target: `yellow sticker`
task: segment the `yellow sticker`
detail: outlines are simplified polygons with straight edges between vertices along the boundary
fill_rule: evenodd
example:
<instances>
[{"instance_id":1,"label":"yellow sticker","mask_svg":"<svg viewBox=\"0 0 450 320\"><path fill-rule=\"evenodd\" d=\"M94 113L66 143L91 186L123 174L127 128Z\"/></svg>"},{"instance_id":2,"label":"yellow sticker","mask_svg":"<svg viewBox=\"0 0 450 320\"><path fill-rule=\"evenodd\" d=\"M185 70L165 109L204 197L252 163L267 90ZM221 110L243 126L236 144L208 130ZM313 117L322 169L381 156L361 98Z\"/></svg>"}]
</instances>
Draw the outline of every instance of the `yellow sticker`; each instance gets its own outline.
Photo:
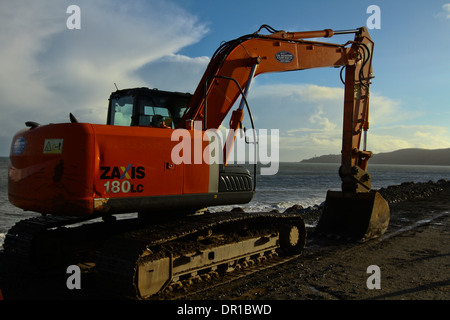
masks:
<instances>
[{"instance_id":1,"label":"yellow sticker","mask_svg":"<svg viewBox=\"0 0 450 320\"><path fill-rule=\"evenodd\" d=\"M63 139L45 139L43 153L46 154L60 154L62 153L63 143Z\"/></svg>"}]
</instances>

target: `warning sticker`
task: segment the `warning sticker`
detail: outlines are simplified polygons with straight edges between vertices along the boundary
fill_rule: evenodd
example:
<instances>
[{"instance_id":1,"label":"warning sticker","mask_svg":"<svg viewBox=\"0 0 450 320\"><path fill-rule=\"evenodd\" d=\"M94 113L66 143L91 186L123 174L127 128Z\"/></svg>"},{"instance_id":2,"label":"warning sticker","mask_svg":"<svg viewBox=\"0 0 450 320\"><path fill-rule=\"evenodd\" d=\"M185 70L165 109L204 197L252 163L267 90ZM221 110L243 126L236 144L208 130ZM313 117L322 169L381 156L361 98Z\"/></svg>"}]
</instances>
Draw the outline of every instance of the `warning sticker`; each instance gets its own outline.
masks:
<instances>
[{"instance_id":1,"label":"warning sticker","mask_svg":"<svg viewBox=\"0 0 450 320\"><path fill-rule=\"evenodd\" d=\"M63 143L63 139L45 139L43 153L46 154L60 154L62 153Z\"/></svg>"}]
</instances>

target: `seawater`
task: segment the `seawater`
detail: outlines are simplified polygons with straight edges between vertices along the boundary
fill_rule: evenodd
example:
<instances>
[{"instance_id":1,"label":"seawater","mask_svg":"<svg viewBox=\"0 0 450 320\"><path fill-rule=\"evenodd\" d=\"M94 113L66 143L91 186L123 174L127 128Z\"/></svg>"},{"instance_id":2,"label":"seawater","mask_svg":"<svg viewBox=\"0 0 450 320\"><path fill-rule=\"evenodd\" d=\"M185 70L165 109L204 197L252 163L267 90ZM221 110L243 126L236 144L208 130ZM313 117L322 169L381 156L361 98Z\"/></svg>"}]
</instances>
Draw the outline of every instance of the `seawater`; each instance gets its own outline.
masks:
<instances>
[{"instance_id":1,"label":"seawater","mask_svg":"<svg viewBox=\"0 0 450 320\"><path fill-rule=\"evenodd\" d=\"M256 194L251 202L240 206L247 211L266 211L276 209L283 211L295 204L307 207L321 204L325 199L327 190L340 190L341 182L338 173L339 164L286 163L280 163L278 172L274 175L257 175L257 181ZM377 189L391 185L396 185L406 182L420 182L437 181L441 179L450 180L450 166L377 165L369 165L369 171L372 176L372 188ZM7 230L20 220L38 215L32 212L26 212L9 204L7 192L8 158L0 158L0 249ZM227 210L237 206L224 206L209 209L212 211ZM252 166L249 167L252 172Z\"/></svg>"}]
</instances>

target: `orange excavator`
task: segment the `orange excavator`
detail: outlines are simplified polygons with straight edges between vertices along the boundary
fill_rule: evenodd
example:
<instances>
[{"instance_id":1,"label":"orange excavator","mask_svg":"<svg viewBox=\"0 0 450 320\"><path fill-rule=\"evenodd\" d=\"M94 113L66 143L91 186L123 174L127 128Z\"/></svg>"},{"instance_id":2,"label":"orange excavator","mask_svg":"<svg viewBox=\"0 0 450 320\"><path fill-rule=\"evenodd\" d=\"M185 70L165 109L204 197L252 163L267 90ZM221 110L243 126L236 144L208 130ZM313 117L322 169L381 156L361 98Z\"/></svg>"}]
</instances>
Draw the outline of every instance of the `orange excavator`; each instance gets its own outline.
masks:
<instances>
[{"instance_id":1,"label":"orange excavator","mask_svg":"<svg viewBox=\"0 0 450 320\"><path fill-rule=\"evenodd\" d=\"M333 234L347 238L365 240L379 236L385 232L389 222L389 206L379 193L371 191L370 176L366 169L372 153L365 148L366 134L369 127L369 89L372 77L373 42L365 28L340 31L326 30L302 32L285 32L263 25L257 32L223 43L214 54L194 94L171 92L145 88L117 90L110 95L106 125L81 123L70 113L70 123L42 125L28 121L27 128L14 135L10 155L9 182L9 200L17 207L42 214L38 217L18 222L7 234L4 245L5 252L26 264L32 263L43 268L64 263L73 263L83 250L94 251L97 271L116 287L138 297L148 297L186 280L223 269L229 271L241 261L258 260L276 252L289 254L301 252L305 244L306 230L301 215L267 212L243 214L232 212L198 214L198 210L212 206L249 203L254 195L256 182L247 168L229 165L225 151L223 161L203 161L211 142L205 136L206 131L217 130L241 96L241 103L231 114L227 141L233 143L236 134L242 126L245 109L251 114L246 98L253 78L259 74L327 67L341 67L341 78L345 85L341 168L342 191L328 191L322 216L316 228L317 234ZM342 34L354 34L354 39L342 44L304 40L310 38L328 38ZM116 214L138 212L138 219L114 219ZM100 217L105 221L88 224L83 222ZM174 160L174 154L182 155L182 162ZM82 226L69 228L74 223Z\"/></svg>"}]
</instances>

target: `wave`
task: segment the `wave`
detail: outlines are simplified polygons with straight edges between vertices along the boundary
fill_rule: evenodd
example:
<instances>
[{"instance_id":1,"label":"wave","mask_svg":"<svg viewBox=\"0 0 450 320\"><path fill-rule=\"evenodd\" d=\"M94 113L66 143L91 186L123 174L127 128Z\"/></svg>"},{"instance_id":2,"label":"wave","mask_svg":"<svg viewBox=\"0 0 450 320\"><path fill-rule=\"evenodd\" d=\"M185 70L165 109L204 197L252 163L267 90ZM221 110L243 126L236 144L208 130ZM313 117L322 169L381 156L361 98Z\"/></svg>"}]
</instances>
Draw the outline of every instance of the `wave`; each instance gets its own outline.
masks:
<instances>
[{"instance_id":1,"label":"wave","mask_svg":"<svg viewBox=\"0 0 450 320\"><path fill-rule=\"evenodd\" d=\"M309 199L304 199L300 201L283 201L276 203L269 203L265 202L253 201L249 204L235 205L217 206L208 208L208 211L213 212L229 211L235 208L241 208L247 212L266 212L270 211L275 210L282 212L291 207L295 205L300 205L304 208L312 207L318 205L322 203L324 199L318 198L311 198Z\"/></svg>"}]
</instances>

